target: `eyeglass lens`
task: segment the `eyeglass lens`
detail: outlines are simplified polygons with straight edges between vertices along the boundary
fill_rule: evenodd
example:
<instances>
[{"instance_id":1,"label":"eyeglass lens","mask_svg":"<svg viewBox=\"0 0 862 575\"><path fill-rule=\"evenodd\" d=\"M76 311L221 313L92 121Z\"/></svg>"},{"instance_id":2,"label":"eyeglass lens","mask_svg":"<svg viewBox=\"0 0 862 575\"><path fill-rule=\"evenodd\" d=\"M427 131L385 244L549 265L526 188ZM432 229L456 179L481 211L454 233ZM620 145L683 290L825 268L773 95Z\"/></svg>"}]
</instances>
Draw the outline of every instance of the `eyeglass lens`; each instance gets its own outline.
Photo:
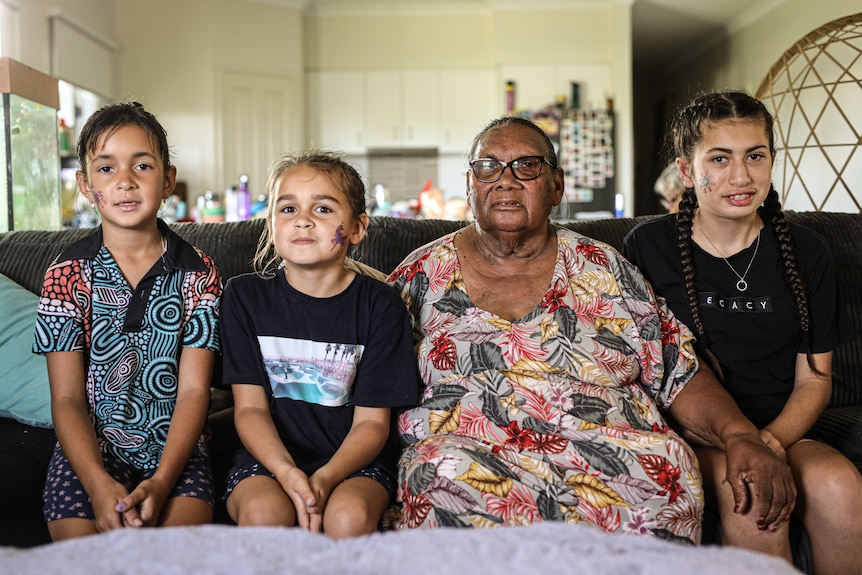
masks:
<instances>
[{"instance_id":1,"label":"eyeglass lens","mask_svg":"<svg viewBox=\"0 0 862 575\"><path fill-rule=\"evenodd\" d=\"M546 160L541 156L525 156L511 161L507 163L502 161L490 158L479 158L470 162L472 170L475 176L480 182L487 183L492 183L497 181L501 178L506 167L510 167L515 177L520 180L531 180L537 178L541 172L542 167Z\"/></svg>"}]
</instances>

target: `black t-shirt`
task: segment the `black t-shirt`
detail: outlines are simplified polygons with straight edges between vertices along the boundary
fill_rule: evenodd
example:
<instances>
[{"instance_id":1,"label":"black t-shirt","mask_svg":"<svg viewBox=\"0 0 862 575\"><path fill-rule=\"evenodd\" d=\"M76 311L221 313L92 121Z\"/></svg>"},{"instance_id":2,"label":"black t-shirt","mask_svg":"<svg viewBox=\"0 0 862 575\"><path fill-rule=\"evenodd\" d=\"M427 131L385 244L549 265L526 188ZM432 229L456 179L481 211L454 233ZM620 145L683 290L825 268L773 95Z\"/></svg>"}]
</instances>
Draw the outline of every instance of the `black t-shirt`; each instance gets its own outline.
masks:
<instances>
[{"instance_id":1,"label":"black t-shirt","mask_svg":"<svg viewBox=\"0 0 862 575\"><path fill-rule=\"evenodd\" d=\"M754 257L755 243L727 259L738 273L743 274L754 256L750 271L744 276L749 288L742 293L737 288L738 278L723 259L711 255L694 243L695 285L699 293L701 318L706 334L706 342L700 337L695 347L702 357L707 344L721 364L725 386L754 424L761 428L778 416L794 387L797 353L820 353L834 350L839 344L851 338L853 329L838 292L831 255L823 238L807 228L790 225L806 287L811 325L810 350L803 338L796 304L785 278L774 230L768 223L761 231L760 244ZM659 296L663 296L676 316L695 331L686 293L678 246L675 214L637 224L624 239L624 255L641 270Z\"/></svg>"},{"instance_id":2,"label":"black t-shirt","mask_svg":"<svg viewBox=\"0 0 862 575\"><path fill-rule=\"evenodd\" d=\"M254 384L265 388L275 423L281 438L299 468L310 474L327 462L342 443L352 425L354 406L395 408L415 405L419 398L420 384L409 319L404 302L393 288L373 278L357 275L347 289L331 298L314 298L295 290L280 271L272 279L264 279L252 273L231 278L225 287L220 308L220 327L224 354L223 385ZM388 446L374 463L393 469L398 455L396 442L389 441Z\"/></svg>"}]
</instances>

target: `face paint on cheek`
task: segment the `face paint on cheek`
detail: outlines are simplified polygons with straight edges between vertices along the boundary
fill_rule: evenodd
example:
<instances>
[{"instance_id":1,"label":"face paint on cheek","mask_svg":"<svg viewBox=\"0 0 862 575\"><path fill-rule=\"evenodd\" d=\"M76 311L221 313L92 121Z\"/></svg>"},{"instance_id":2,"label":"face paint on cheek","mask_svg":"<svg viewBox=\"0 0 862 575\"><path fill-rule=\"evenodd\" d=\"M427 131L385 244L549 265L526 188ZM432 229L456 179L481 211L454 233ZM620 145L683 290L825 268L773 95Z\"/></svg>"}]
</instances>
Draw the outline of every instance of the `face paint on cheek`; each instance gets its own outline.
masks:
<instances>
[{"instance_id":1,"label":"face paint on cheek","mask_svg":"<svg viewBox=\"0 0 862 575\"><path fill-rule=\"evenodd\" d=\"M701 177L700 186L706 193L712 192L713 191L712 187L714 182L713 181L708 173L706 173Z\"/></svg>"},{"instance_id":2,"label":"face paint on cheek","mask_svg":"<svg viewBox=\"0 0 862 575\"><path fill-rule=\"evenodd\" d=\"M90 190L95 204L101 206L103 202L104 198L104 195L102 191L93 192L92 186Z\"/></svg>"},{"instance_id":3,"label":"face paint on cheek","mask_svg":"<svg viewBox=\"0 0 862 575\"><path fill-rule=\"evenodd\" d=\"M331 240L332 246L332 250L335 250L343 246L346 242L346 238L344 235L344 227L341 223L336 230L333 239Z\"/></svg>"}]
</instances>

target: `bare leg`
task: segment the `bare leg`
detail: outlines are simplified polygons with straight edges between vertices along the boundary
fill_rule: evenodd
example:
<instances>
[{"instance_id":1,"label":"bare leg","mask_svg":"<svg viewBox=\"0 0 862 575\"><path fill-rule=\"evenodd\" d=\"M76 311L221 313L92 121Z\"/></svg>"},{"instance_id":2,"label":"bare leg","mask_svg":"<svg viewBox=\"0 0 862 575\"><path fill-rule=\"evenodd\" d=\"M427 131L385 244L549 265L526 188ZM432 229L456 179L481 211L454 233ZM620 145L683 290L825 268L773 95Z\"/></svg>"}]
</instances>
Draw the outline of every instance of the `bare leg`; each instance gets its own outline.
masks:
<instances>
[{"instance_id":1,"label":"bare leg","mask_svg":"<svg viewBox=\"0 0 862 575\"><path fill-rule=\"evenodd\" d=\"M839 452L828 445L815 441L803 440L790 447L787 451L788 461L791 466L799 494L794 514L800 517L809 535L815 572L833 575L859 574L862 560L862 476L854 465Z\"/></svg>"},{"instance_id":2,"label":"bare leg","mask_svg":"<svg viewBox=\"0 0 862 575\"><path fill-rule=\"evenodd\" d=\"M714 498L718 508L722 527L723 544L756 551L780 557L792 563L792 556L789 538L789 524L785 522L774 532L758 529L754 512L750 509L740 510L739 514L734 512L735 505L732 492L725 480L726 474L726 458L724 452L715 448L700 447L696 451L703 475L707 496Z\"/></svg>"},{"instance_id":3,"label":"bare leg","mask_svg":"<svg viewBox=\"0 0 862 575\"><path fill-rule=\"evenodd\" d=\"M198 525L212 523L213 519L213 510L211 506L203 500L195 497L188 496L172 497L167 500L159 518L159 526L169 526Z\"/></svg>"},{"instance_id":4,"label":"bare leg","mask_svg":"<svg viewBox=\"0 0 862 575\"><path fill-rule=\"evenodd\" d=\"M238 525L275 526L283 526L290 527L296 525L296 513L292 502L281 486L275 479L268 476L253 476L242 480L233 490L226 501L227 510L230 516Z\"/></svg>"},{"instance_id":5,"label":"bare leg","mask_svg":"<svg viewBox=\"0 0 862 575\"><path fill-rule=\"evenodd\" d=\"M382 485L375 480L365 477L352 477L339 484L332 492L324 510L323 525L324 533L334 539L348 538L372 533L376 531L379 522L389 503L389 497Z\"/></svg>"},{"instance_id":6,"label":"bare leg","mask_svg":"<svg viewBox=\"0 0 862 575\"><path fill-rule=\"evenodd\" d=\"M93 535L98 533L94 520L79 518L66 518L50 521L47 525L52 541L56 542L73 538Z\"/></svg>"}]
</instances>

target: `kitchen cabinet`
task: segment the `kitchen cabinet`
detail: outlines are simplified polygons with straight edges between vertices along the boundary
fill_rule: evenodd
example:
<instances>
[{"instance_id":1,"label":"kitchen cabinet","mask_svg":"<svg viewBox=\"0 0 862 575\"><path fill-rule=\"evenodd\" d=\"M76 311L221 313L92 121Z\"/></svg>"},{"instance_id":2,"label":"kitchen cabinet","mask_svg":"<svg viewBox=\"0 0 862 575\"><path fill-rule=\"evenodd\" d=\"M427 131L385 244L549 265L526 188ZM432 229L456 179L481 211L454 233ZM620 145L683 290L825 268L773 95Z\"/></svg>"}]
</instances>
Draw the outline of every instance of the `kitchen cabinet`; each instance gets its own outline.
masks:
<instances>
[{"instance_id":1,"label":"kitchen cabinet","mask_svg":"<svg viewBox=\"0 0 862 575\"><path fill-rule=\"evenodd\" d=\"M365 73L365 96L366 110L365 123L367 138L367 147L415 147L436 147L439 127L438 120L438 72L433 70L407 70L403 71L369 71Z\"/></svg>"},{"instance_id":2,"label":"kitchen cabinet","mask_svg":"<svg viewBox=\"0 0 862 575\"><path fill-rule=\"evenodd\" d=\"M498 85L498 73L492 69L453 69L440 71L439 80L440 129L438 139L438 148L441 153L452 153L465 154L473 138L488 122L501 115L502 84Z\"/></svg>"},{"instance_id":3,"label":"kitchen cabinet","mask_svg":"<svg viewBox=\"0 0 862 575\"><path fill-rule=\"evenodd\" d=\"M307 130L309 147L326 149L351 154L364 154L367 146L365 116L365 73L360 71L324 71L309 73L307 77Z\"/></svg>"}]
</instances>

